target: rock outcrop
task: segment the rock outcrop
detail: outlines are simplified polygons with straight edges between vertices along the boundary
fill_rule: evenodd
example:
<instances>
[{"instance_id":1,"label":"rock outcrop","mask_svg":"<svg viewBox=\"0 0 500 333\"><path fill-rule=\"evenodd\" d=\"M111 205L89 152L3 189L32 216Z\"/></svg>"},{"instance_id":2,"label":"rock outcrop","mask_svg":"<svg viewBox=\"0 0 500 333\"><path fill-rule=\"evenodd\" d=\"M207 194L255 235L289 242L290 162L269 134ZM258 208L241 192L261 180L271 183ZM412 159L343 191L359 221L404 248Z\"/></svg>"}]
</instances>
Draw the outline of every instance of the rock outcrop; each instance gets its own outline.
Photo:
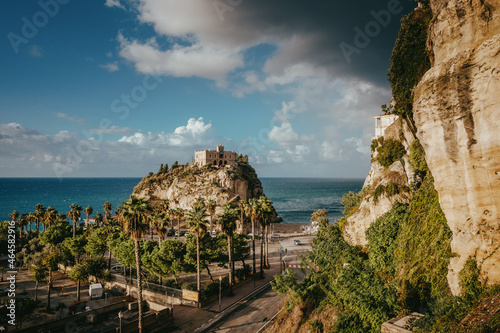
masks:
<instances>
[{"instance_id":1,"label":"rock outcrop","mask_svg":"<svg viewBox=\"0 0 500 333\"><path fill-rule=\"evenodd\" d=\"M368 243L366 236L366 230L380 217L391 210L396 202L409 203L411 194L407 191L401 191L397 194L391 195L384 192L379 195L375 195L378 186L387 187L390 183L401 188L410 188L414 180L414 173L410 165L407 153L402 157L402 161L398 160L393 163L387 168L381 165L377 159L377 151L375 150L372 155L371 169L364 183L362 192L364 196L359 207L356 212L348 217L343 229L343 235L345 240L352 245L357 245L366 246ZM403 134L403 145L407 152L414 139L412 133L398 120L385 130L384 139L400 140L400 133Z\"/></svg>"},{"instance_id":2,"label":"rock outcrop","mask_svg":"<svg viewBox=\"0 0 500 333\"><path fill-rule=\"evenodd\" d=\"M426 160L435 180L441 206L453 234L452 251L457 255L450 261L448 279L453 294L460 294L459 273L469 257L476 259L484 280L491 284L500 282L500 176L500 0L455 0L445 1L430 0L434 17L429 29L428 46L432 66L414 90L413 114L418 137L425 151Z\"/></svg>"},{"instance_id":3,"label":"rock outcrop","mask_svg":"<svg viewBox=\"0 0 500 333\"><path fill-rule=\"evenodd\" d=\"M221 213L225 204L230 201L237 203L241 200L246 201L251 198L258 198L264 194L262 185L254 169L245 161L241 161L235 167L215 168L209 166L198 168L195 164L179 165L169 171L161 170L156 174L151 173L140 182L134 189L133 194L140 198L146 199L154 207L163 200L169 200L169 209L181 208L189 211L196 203L199 196L207 201L213 199L217 204L213 220Z\"/></svg>"}]
</instances>

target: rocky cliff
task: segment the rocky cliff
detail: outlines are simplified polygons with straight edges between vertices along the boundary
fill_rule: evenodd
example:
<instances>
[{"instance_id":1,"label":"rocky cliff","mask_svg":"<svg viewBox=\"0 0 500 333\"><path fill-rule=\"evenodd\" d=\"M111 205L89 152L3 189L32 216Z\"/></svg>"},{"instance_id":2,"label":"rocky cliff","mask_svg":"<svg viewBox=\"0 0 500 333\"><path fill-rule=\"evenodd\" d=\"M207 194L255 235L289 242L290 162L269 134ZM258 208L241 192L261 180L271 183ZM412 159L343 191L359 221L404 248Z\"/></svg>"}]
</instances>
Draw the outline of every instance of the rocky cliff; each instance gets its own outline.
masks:
<instances>
[{"instance_id":1,"label":"rocky cliff","mask_svg":"<svg viewBox=\"0 0 500 333\"><path fill-rule=\"evenodd\" d=\"M468 258L475 258L481 270L483 279L490 284L500 283L500 177L500 74L500 0L457 0L445 1L430 0L434 17L430 24L427 47L432 67L426 73L414 90L413 116L417 130L416 134L424 149L428 165L435 179L435 184L441 206L453 234L452 251L457 255L450 261L448 279L453 294L460 294L459 274Z\"/></svg>"},{"instance_id":2,"label":"rocky cliff","mask_svg":"<svg viewBox=\"0 0 500 333\"><path fill-rule=\"evenodd\" d=\"M168 200L170 209L180 208L189 210L197 202L197 198L201 197L208 201L212 198L217 204L214 219L223 209L224 204L232 200L237 202L241 200L246 201L251 198L258 198L264 194L262 185L255 171L248 163L244 157L240 157L239 162L235 167L216 168L209 165L199 168L194 164L179 165L175 164L170 171L162 167L158 173L151 173L140 182L134 189L133 194L150 202L153 207L163 200Z\"/></svg>"},{"instance_id":3,"label":"rocky cliff","mask_svg":"<svg viewBox=\"0 0 500 333\"><path fill-rule=\"evenodd\" d=\"M409 203L411 197L410 193L410 189L415 181L415 174L409 162L409 157L407 153L402 154L402 157L395 160L387 166L383 166L378 159L378 148L384 144L384 141L394 140L402 143L406 152L410 152L410 147L415 138L412 134L400 119L386 129L384 137L372 144L372 154L371 169L364 183L359 207L351 214L347 218L343 228L343 235L347 242L352 245L357 245L366 246L368 243L366 236L366 232L371 225L380 217L391 210L396 202Z\"/></svg>"}]
</instances>

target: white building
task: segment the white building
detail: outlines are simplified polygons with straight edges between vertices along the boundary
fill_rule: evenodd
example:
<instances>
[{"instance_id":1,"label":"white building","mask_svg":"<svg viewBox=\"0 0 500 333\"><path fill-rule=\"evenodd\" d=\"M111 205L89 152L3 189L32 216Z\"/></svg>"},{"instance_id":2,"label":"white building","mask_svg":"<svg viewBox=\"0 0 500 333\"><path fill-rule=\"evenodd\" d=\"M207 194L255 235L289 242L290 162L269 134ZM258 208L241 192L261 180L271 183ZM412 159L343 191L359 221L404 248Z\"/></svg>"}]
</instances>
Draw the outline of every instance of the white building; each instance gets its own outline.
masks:
<instances>
[{"instance_id":1,"label":"white building","mask_svg":"<svg viewBox=\"0 0 500 333\"><path fill-rule=\"evenodd\" d=\"M384 136L385 130L388 127L395 122L398 118L398 116L394 114L383 114L385 115L381 115L374 117L375 121L375 135L374 139L378 139L379 137Z\"/></svg>"}]
</instances>

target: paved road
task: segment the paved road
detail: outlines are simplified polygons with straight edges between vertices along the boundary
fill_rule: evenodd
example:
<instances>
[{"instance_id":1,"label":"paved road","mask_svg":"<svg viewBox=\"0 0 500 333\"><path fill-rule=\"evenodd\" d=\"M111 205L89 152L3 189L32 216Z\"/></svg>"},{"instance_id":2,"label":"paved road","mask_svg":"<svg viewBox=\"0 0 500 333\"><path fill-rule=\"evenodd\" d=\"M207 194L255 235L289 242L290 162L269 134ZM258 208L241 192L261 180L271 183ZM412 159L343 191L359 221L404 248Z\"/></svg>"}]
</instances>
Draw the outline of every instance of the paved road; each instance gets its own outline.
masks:
<instances>
[{"instance_id":1,"label":"paved road","mask_svg":"<svg viewBox=\"0 0 500 333\"><path fill-rule=\"evenodd\" d=\"M217 333L228 333L232 332L243 333L255 333L267 323L281 308L281 303L280 296L272 289L244 303L240 306L220 324L210 331ZM282 247L287 249L287 254L285 258L293 262L299 263L298 255L304 255L311 250L312 236L296 236L298 237L281 239L280 242ZM299 269L293 269L300 282L304 279L304 273ZM300 239L300 245L296 245L294 239Z\"/></svg>"},{"instance_id":2,"label":"paved road","mask_svg":"<svg viewBox=\"0 0 500 333\"><path fill-rule=\"evenodd\" d=\"M258 297L250 300L238 308L221 324L212 330L210 332L221 333L227 333L231 332L244 333L255 333L280 310L280 296L272 289Z\"/></svg>"}]
</instances>

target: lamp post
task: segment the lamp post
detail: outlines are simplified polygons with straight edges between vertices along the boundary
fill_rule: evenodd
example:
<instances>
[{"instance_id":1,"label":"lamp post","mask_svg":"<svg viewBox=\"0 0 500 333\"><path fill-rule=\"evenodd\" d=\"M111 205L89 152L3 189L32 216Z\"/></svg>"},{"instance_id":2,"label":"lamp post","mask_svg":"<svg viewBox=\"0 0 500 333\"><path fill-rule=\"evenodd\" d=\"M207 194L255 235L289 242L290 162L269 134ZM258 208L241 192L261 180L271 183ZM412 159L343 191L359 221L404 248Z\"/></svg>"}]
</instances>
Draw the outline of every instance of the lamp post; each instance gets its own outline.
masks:
<instances>
[{"instance_id":1,"label":"lamp post","mask_svg":"<svg viewBox=\"0 0 500 333\"><path fill-rule=\"evenodd\" d=\"M219 312L221 312L221 286L222 276L219 276Z\"/></svg>"},{"instance_id":2,"label":"lamp post","mask_svg":"<svg viewBox=\"0 0 500 333\"><path fill-rule=\"evenodd\" d=\"M118 313L119 321L120 329L120 333L122 333L122 321L123 313L121 311Z\"/></svg>"}]
</instances>

